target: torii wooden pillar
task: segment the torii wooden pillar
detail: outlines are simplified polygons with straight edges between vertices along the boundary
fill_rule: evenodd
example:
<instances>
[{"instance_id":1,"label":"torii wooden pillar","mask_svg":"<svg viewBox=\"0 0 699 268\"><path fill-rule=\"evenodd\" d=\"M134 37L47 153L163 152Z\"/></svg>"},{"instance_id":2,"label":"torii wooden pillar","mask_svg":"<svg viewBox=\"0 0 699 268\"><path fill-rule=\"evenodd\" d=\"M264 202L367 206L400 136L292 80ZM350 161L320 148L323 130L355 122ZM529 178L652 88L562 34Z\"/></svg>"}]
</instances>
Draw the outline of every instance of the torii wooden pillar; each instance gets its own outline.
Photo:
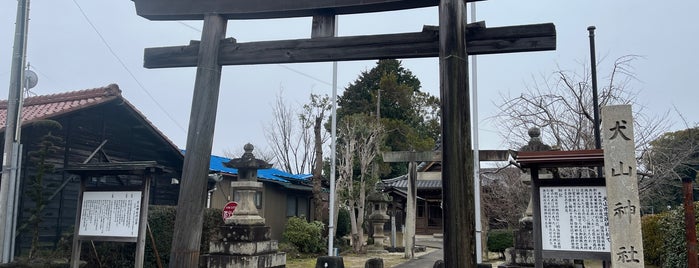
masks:
<instances>
[{"instance_id":1,"label":"torii wooden pillar","mask_svg":"<svg viewBox=\"0 0 699 268\"><path fill-rule=\"evenodd\" d=\"M465 27L466 19L464 2L459 0L442 0L439 7L440 35L440 90L442 118L442 176L443 206L444 242L444 267L462 267L475 268L477 264L475 237L474 173L471 134L468 62L466 50Z\"/></svg>"},{"instance_id":2,"label":"torii wooden pillar","mask_svg":"<svg viewBox=\"0 0 699 268\"><path fill-rule=\"evenodd\" d=\"M221 70L222 65L307 62L318 62L388 58L440 57L440 81L442 104L444 213L445 231L445 267L476 267L473 189L473 170L470 134L467 53L483 54L551 50L555 50L555 27L551 24L506 27L486 29L483 23L467 29L464 3L479 0L315 0L293 1L264 0L250 1L211 0L134 0L138 15L151 20L205 20L201 42L183 46L146 49L144 67L153 68L198 66L182 178L173 242L170 267L194 267L198 265L202 210L205 198L205 182L213 138ZM427 26L422 32L414 33L343 37L320 37L330 35L320 33L324 27L318 27L319 33L310 39L241 43L236 43L234 39L223 39L228 19L260 19L311 16L327 16L397 10L439 5L440 21L438 32ZM319 19L331 24L335 20Z\"/></svg>"}]
</instances>

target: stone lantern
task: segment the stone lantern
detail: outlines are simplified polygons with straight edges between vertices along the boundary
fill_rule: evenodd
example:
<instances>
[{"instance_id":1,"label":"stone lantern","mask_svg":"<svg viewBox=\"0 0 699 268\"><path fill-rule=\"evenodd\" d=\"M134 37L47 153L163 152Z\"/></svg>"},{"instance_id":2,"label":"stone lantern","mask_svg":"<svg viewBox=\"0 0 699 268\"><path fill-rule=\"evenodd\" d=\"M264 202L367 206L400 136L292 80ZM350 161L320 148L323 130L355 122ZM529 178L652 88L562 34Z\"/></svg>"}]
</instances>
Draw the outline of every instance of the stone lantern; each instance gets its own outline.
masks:
<instances>
[{"instance_id":1,"label":"stone lantern","mask_svg":"<svg viewBox=\"0 0 699 268\"><path fill-rule=\"evenodd\" d=\"M258 169L266 169L271 167L272 165L262 160L255 158L252 152L255 147L249 143L244 146L244 153L241 158L233 159L223 165L238 169L238 180L230 183L234 193L234 198L238 205L233 216L225 220L225 224L244 225L265 225L265 219L260 216L254 200L255 193L263 189L263 184L257 181L257 173Z\"/></svg>"},{"instance_id":2,"label":"stone lantern","mask_svg":"<svg viewBox=\"0 0 699 268\"><path fill-rule=\"evenodd\" d=\"M227 268L231 267L242 268L259 268L286 267L286 254L278 251L278 241L270 239L270 227L265 226L265 219L261 217L254 201L255 193L263 188L262 182L257 181L257 169L270 169L271 165L262 160L256 159L252 153L254 146L247 143L244 147L245 152L241 158L233 159L223 165L238 169L238 181L231 182L237 206L232 216L224 220L224 225L220 227L219 237L211 240L209 246L209 255L205 256L207 267L212 268Z\"/></svg>"},{"instance_id":3,"label":"stone lantern","mask_svg":"<svg viewBox=\"0 0 699 268\"><path fill-rule=\"evenodd\" d=\"M387 213L388 204L393 200L386 194L381 192L375 192L369 195L368 200L372 207L372 213L367 217L373 229L373 234L374 244L369 246L368 251L374 253L387 252L384 248L386 237L384 234L384 224L389 221L390 217Z\"/></svg>"}]
</instances>

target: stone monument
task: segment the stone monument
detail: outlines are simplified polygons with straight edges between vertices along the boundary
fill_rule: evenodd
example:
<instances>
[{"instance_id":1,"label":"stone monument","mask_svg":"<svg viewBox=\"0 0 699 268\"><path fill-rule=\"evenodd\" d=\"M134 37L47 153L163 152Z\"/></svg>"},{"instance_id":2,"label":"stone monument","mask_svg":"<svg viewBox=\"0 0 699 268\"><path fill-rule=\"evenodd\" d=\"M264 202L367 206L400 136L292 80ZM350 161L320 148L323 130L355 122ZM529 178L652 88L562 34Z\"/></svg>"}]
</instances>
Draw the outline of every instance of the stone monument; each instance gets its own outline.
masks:
<instances>
[{"instance_id":1,"label":"stone monument","mask_svg":"<svg viewBox=\"0 0 699 268\"><path fill-rule=\"evenodd\" d=\"M390 217L387 213L387 209L388 203L392 201L392 200L387 194L377 191L369 195L368 200L372 206L372 213L368 217L368 221L370 222L373 233L373 245L369 245L367 251L370 253L388 253L388 251L384 248L387 238L384 234L384 229L385 223L389 221Z\"/></svg>"},{"instance_id":2,"label":"stone monument","mask_svg":"<svg viewBox=\"0 0 699 268\"><path fill-rule=\"evenodd\" d=\"M234 193L234 198L238 205L232 216L224 220L224 225L220 227L220 237L211 240L209 254L207 258L207 267L214 268L224 267L249 268L285 267L286 261L286 254L278 251L278 241L270 239L270 227L265 226L265 219L261 216L254 202L255 193L262 190L262 183L257 181L257 169L271 168L271 165L262 160L256 159L252 153L254 146L248 143L244 147L245 152L241 158L233 159L223 165L238 169L238 180L230 183Z\"/></svg>"}]
</instances>

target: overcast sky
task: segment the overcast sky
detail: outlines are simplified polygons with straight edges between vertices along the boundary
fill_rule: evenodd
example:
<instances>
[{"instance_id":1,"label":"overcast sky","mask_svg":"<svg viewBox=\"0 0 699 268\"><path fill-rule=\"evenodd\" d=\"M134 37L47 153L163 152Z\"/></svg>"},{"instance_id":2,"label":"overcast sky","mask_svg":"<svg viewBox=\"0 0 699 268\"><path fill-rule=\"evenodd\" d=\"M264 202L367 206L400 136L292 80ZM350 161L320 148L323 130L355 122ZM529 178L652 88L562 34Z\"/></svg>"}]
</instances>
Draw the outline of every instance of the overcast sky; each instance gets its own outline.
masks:
<instances>
[{"instance_id":1,"label":"overcast sky","mask_svg":"<svg viewBox=\"0 0 699 268\"><path fill-rule=\"evenodd\" d=\"M615 58L630 54L644 56L632 64L638 80L630 85L650 115L673 111L673 130L686 127L673 110L679 111L693 125L699 121L696 103L699 99L699 90L695 79L699 76L697 45L699 37L698 0L663 1L590 0L586 1L491 0L477 3L477 19L490 27L553 22L557 30L557 51L478 56L478 87L481 149L505 149L506 144L498 134L498 126L489 123L501 94L517 95L534 77L549 76L558 69L582 72L582 63L589 67L589 43L587 27L594 24L597 28L596 35L597 58L602 61L598 69L601 84ZM137 16L131 0L94 1L80 0L31 1L28 49L28 61L39 76L39 83L31 92L41 95L106 86L111 83L118 84L127 98L179 147L184 148L196 68L146 69L142 67L143 48L184 45L201 37L201 21L171 22L153 22ZM267 147L262 131L272 120L270 107L279 92L290 104L305 103L310 93L331 95L332 63L306 63L224 67L223 71L213 152L221 156L225 150L241 154L244 143L251 142L259 148ZM438 25L437 8L339 17L339 36L421 31L423 25ZM310 38L311 18L270 20L229 21L227 37L235 37L239 42ZM7 99L17 1L5 0L0 5L0 49L0 99ZM422 82L422 90L439 95L438 63L436 58L403 60L404 66L412 71ZM339 62L338 94L363 71L373 67L376 61Z\"/></svg>"}]
</instances>

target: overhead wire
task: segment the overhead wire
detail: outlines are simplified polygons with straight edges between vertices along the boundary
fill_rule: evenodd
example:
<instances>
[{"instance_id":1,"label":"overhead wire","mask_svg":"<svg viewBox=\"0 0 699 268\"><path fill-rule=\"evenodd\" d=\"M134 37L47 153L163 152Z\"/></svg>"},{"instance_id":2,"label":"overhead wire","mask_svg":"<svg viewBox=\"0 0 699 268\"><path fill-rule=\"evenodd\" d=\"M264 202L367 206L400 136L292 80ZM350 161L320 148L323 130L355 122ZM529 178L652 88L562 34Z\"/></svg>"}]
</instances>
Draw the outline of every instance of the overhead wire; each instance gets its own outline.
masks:
<instances>
[{"instance_id":1,"label":"overhead wire","mask_svg":"<svg viewBox=\"0 0 699 268\"><path fill-rule=\"evenodd\" d=\"M92 22L85 12L76 0L72 0L80 12L87 22L95 32L109 51L116 59L122 67L130 76L136 83L156 105L177 127L185 133L187 133L184 127L180 125L178 121L163 107L145 87L123 61L116 53L111 46Z\"/></svg>"},{"instance_id":2,"label":"overhead wire","mask_svg":"<svg viewBox=\"0 0 699 268\"><path fill-rule=\"evenodd\" d=\"M72 0L84 18L106 47L112 56L118 61L121 66L151 100L177 127L185 133L187 132L183 126L163 107L143 84L128 67L115 51L97 28L77 1L78 0ZM319 82L323 84L332 86L332 84L328 82L296 69L280 64L276 64L278 66L315 81ZM178 22L182 25L194 31L201 32L201 30L183 22Z\"/></svg>"}]
</instances>

